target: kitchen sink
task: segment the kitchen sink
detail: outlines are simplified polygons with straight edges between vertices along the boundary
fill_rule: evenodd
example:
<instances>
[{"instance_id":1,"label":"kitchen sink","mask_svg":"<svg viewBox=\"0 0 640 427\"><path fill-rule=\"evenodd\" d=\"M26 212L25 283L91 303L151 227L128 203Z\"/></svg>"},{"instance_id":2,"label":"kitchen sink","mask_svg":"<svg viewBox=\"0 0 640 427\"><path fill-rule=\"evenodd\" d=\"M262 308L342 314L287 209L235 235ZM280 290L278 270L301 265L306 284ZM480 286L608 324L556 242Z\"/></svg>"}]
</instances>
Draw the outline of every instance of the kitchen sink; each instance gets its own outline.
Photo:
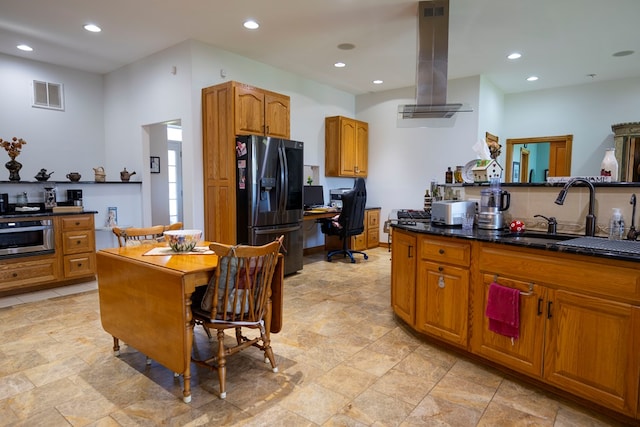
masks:
<instances>
[{"instance_id":1,"label":"kitchen sink","mask_svg":"<svg viewBox=\"0 0 640 427\"><path fill-rule=\"evenodd\" d=\"M541 232L526 232L522 233L510 233L500 236L499 240L512 242L516 242L528 245L530 244L539 245L555 244L559 242L575 239L577 235L559 234L552 234Z\"/></svg>"}]
</instances>

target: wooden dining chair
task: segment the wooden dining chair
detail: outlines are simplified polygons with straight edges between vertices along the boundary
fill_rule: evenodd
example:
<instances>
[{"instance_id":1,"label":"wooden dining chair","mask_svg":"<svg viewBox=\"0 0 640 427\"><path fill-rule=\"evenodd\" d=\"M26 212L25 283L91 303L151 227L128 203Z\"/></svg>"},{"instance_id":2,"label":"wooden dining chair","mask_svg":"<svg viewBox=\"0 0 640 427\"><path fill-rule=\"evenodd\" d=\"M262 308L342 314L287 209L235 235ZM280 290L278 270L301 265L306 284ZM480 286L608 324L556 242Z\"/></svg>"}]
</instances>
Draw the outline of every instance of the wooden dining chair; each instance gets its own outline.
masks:
<instances>
[{"instance_id":1,"label":"wooden dining chair","mask_svg":"<svg viewBox=\"0 0 640 427\"><path fill-rule=\"evenodd\" d=\"M182 222L177 222L169 225L162 225L140 228L131 227L125 229L117 227L112 228L112 232L118 237L118 243L120 247L127 246L133 246L147 243L154 244L163 240L163 232L170 230L180 230L184 227Z\"/></svg>"},{"instance_id":2,"label":"wooden dining chair","mask_svg":"<svg viewBox=\"0 0 640 427\"><path fill-rule=\"evenodd\" d=\"M140 228L133 227L125 228L113 227L112 232L117 236L119 247L129 246L135 246L143 244L154 244L163 240L163 233L165 230L164 224L155 226Z\"/></svg>"},{"instance_id":3,"label":"wooden dining chair","mask_svg":"<svg viewBox=\"0 0 640 427\"><path fill-rule=\"evenodd\" d=\"M226 398L226 372L227 358L251 346L256 347L263 351L265 362L270 361L273 373L278 371L273 351L270 342L271 312L271 285L283 236L273 242L262 246L253 246L239 245L235 246L213 243L209 246L219 257L218 265L214 276L210 282L200 304L194 303L192 307L194 324L200 323L207 328L216 330L218 346L211 358L200 360L192 356L192 362L218 372L221 399ZM228 328L235 330L235 344L225 343L225 332ZM258 335L250 338L242 334L244 329L257 331Z\"/></svg>"}]
</instances>

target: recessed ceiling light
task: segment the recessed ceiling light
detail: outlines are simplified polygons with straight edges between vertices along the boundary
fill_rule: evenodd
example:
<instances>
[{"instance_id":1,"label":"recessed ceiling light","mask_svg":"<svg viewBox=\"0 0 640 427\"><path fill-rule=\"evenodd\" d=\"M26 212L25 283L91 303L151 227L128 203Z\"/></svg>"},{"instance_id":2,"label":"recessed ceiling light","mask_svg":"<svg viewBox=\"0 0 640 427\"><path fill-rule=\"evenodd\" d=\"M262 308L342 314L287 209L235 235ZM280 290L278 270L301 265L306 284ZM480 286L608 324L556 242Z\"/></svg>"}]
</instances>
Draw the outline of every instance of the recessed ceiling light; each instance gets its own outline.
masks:
<instances>
[{"instance_id":1,"label":"recessed ceiling light","mask_svg":"<svg viewBox=\"0 0 640 427\"><path fill-rule=\"evenodd\" d=\"M254 30L259 28L259 24L256 21L252 20L248 20L243 23L243 25L244 27L251 30Z\"/></svg>"},{"instance_id":2,"label":"recessed ceiling light","mask_svg":"<svg viewBox=\"0 0 640 427\"><path fill-rule=\"evenodd\" d=\"M537 81L538 79L538 77L536 76L531 76L526 79L526 80L531 82L533 81Z\"/></svg>"},{"instance_id":3,"label":"recessed ceiling light","mask_svg":"<svg viewBox=\"0 0 640 427\"><path fill-rule=\"evenodd\" d=\"M383 80L379 80L379 79L377 80L373 80L372 83L378 85L383 83Z\"/></svg>"},{"instance_id":4,"label":"recessed ceiling light","mask_svg":"<svg viewBox=\"0 0 640 427\"><path fill-rule=\"evenodd\" d=\"M346 64L342 62L336 62L334 65L334 67L338 68L342 68L346 67Z\"/></svg>"},{"instance_id":5,"label":"recessed ceiling light","mask_svg":"<svg viewBox=\"0 0 640 427\"><path fill-rule=\"evenodd\" d=\"M634 53L636 53L632 50L625 50L623 51L615 52L612 56L616 57L620 57L632 55Z\"/></svg>"},{"instance_id":6,"label":"recessed ceiling light","mask_svg":"<svg viewBox=\"0 0 640 427\"><path fill-rule=\"evenodd\" d=\"M351 43L342 43L337 46L337 48L343 50L351 50L355 48L355 45Z\"/></svg>"},{"instance_id":7,"label":"recessed ceiling light","mask_svg":"<svg viewBox=\"0 0 640 427\"><path fill-rule=\"evenodd\" d=\"M33 51L33 48L25 44L21 44L16 46L18 49L26 52L30 52Z\"/></svg>"},{"instance_id":8,"label":"recessed ceiling light","mask_svg":"<svg viewBox=\"0 0 640 427\"><path fill-rule=\"evenodd\" d=\"M521 58L522 55L521 54L517 52L513 52L507 56L508 59L513 60Z\"/></svg>"},{"instance_id":9,"label":"recessed ceiling light","mask_svg":"<svg viewBox=\"0 0 640 427\"><path fill-rule=\"evenodd\" d=\"M87 31L97 33L102 31L100 27L94 24L86 24L82 27Z\"/></svg>"}]
</instances>

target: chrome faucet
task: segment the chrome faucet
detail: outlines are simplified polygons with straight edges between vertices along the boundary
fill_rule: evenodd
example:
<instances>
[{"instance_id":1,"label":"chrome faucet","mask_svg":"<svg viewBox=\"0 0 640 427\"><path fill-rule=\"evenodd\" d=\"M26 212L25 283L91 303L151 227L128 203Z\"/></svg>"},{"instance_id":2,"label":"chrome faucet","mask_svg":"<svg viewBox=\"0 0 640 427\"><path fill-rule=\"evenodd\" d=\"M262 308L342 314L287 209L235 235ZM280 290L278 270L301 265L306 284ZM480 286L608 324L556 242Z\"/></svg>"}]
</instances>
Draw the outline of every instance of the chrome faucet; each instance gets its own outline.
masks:
<instances>
[{"instance_id":1,"label":"chrome faucet","mask_svg":"<svg viewBox=\"0 0 640 427\"><path fill-rule=\"evenodd\" d=\"M640 232L635 229L635 225L636 203L636 195L635 193L631 195L630 203L632 206L632 208L631 225L627 235L627 239L630 240L635 240L637 239Z\"/></svg>"},{"instance_id":2,"label":"chrome faucet","mask_svg":"<svg viewBox=\"0 0 640 427\"><path fill-rule=\"evenodd\" d=\"M595 236L596 218L594 214L595 202L595 188L591 182L584 178L571 178L560 191L555 202L557 205L563 205L568 189L577 182L582 182L588 186L590 195L588 213L586 217L585 236Z\"/></svg>"}]
</instances>

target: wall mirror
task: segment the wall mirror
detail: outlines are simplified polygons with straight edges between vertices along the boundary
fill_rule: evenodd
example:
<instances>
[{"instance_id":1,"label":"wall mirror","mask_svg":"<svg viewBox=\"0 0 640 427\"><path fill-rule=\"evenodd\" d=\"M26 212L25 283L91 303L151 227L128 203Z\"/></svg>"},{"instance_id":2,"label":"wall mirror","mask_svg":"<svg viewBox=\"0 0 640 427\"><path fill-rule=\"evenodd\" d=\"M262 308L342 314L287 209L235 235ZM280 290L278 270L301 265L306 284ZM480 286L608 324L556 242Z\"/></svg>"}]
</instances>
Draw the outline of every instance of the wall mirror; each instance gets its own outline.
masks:
<instances>
[{"instance_id":1,"label":"wall mirror","mask_svg":"<svg viewBox=\"0 0 640 427\"><path fill-rule=\"evenodd\" d=\"M506 139L506 154L505 183L545 183L548 176L571 176L571 163L572 135L563 135L559 136L553 136Z\"/></svg>"}]
</instances>

